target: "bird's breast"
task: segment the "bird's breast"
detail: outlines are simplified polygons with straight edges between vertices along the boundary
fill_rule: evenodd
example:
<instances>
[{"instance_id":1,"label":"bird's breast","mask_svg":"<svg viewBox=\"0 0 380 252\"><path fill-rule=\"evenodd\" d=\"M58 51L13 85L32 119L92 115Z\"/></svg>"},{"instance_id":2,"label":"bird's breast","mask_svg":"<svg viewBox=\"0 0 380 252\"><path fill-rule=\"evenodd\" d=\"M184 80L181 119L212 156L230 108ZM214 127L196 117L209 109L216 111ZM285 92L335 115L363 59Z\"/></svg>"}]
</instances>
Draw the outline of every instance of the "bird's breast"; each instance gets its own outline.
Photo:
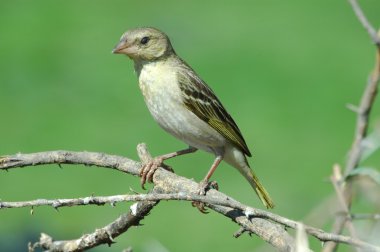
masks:
<instances>
[{"instance_id":1,"label":"bird's breast","mask_svg":"<svg viewBox=\"0 0 380 252\"><path fill-rule=\"evenodd\" d=\"M139 74L139 86L145 99L147 103L156 102L160 104L166 100L170 99L173 103L174 100L178 102L182 99L175 72L169 67L164 64L154 63L150 63L152 64L146 65L142 68Z\"/></svg>"},{"instance_id":2,"label":"bird's breast","mask_svg":"<svg viewBox=\"0 0 380 252\"><path fill-rule=\"evenodd\" d=\"M185 108L182 99L181 91L178 85L177 78L174 69L167 66L165 64L153 63L154 64L145 65L141 70L139 76L139 86L144 97L145 102L150 112L156 121L165 129L171 132L174 132L181 120L179 114L184 113Z\"/></svg>"}]
</instances>

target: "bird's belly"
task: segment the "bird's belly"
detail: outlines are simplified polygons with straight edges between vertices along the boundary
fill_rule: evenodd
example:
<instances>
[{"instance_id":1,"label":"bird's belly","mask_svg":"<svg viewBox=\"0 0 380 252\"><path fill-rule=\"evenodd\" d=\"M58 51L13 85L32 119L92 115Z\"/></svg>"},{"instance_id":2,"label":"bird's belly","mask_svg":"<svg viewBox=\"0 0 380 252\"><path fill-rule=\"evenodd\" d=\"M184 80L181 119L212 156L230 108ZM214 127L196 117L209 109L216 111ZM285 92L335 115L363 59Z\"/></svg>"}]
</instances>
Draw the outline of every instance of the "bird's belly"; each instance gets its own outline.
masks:
<instances>
[{"instance_id":1,"label":"bird's belly","mask_svg":"<svg viewBox=\"0 0 380 252\"><path fill-rule=\"evenodd\" d=\"M147 105L153 117L163 129L191 146L211 152L214 152L225 145L225 138L210 126L186 108L184 104L179 102L175 99L166 98L164 103L154 102L155 98L152 98L151 101L147 102Z\"/></svg>"},{"instance_id":2,"label":"bird's belly","mask_svg":"<svg viewBox=\"0 0 380 252\"><path fill-rule=\"evenodd\" d=\"M152 88L146 85L140 85L143 93L145 101L150 112L155 120L164 130L193 147L214 153L219 151L225 145L226 141L224 137L205 122L199 118L193 113L187 109L182 101L180 90L175 90L176 86L152 90Z\"/></svg>"}]
</instances>

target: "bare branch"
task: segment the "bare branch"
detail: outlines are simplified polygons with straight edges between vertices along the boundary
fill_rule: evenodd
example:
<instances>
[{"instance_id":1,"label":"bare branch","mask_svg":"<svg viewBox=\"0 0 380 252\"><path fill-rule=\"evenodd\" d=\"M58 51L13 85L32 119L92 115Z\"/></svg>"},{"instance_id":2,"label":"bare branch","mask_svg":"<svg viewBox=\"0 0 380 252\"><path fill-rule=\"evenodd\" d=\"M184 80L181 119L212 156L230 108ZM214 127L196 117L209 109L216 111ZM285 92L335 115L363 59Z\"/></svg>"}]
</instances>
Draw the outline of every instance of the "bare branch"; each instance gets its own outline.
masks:
<instances>
[{"instance_id":1,"label":"bare branch","mask_svg":"<svg viewBox=\"0 0 380 252\"><path fill-rule=\"evenodd\" d=\"M138 226L140 222L144 217L148 215L151 210L157 203L157 201L145 201L134 205L135 207L126 214L120 215L116 220L102 228L96 230L92 233L82 235L80 238L72 240L58 241L54 241L53 238L46 234L42 233L40 237L40 241L33 244L34 245L29 245L29 252L33 252L35 248L39 247L45 249L49 251L53 251L60 252L58 251L66 252L68 251L73 252L86 250L92 248L101 244L106 244L110 245L115 242L113 239L125 232L132 226Z\"/></svg>"},{"instance_id":2,"label":"bare branch","mask_svg":"<svg viewBox=\"0 0 380 252\"><path fill-rule=\"evenodd\" d=\"M148 215L151 210L160 201L156 200L151 201L147 200L132 205L128 214L124 214L120 216L113 222L100 229L96 229L93 233L83 235L78 239L62 241L55 241L49 236L43 233L41 234L40 241L33 244L29 244L29 252L33 252L35 248L40 247L52 251L62 252L71 251L81 251L90 249L101 244L105 244L112 245L114 238L125 232L132 226L138 226L141 220ZM33 158L41 157L41 164L46 164L50 157L55 160L63 160L62 163L78 162L78 164L95 165L103 167L112 168L135 175L138 174L139 163L133 161L126 158L98 153L92 153L84 152L82 153L74 152L58 151L60 152L37 153L37 155L30 154L25 156ZM55 208L64 206L85 205L93 204L98 205L103 205L107 203L113 205L117 202L123 201L118 196L102 197L95 197L91 196L86 198L76 199L65 199L49 201L50 200L37 200L35 203L39 206L44 204L53 206ZM151 158L149 152L147 151L143 153L139 153L141 159ZM18 159L19 165L23 165L25 160ZM154 188L151 194L157 194L157 190ZM34 203L30 200L26 205ZM22 201L21 204L16 204L17 207L22 206ZM0 168L2 162L0 157ZM69 159L62 158L62 155ZM8 161L13 159L8 157Z\"/></svg>"},{"instance_id":3,"label":"bare branch","mask_svg":"<svg viewBox=\"0 0 380 252\"><path fill-rule=\"evenodd\" d=\"M44 206L51 206L56 209L62 207L82 206L87 205L96 205L101 206L106 204L110 204L112 206L119 202L142 201L168 200L191 200L192 196L175 194L151 194L124 195L102 196L90 196L81 198L63 199L40 199L27 201L9 202L0 202L0 209L13 208L33 207ZM197 198L197 195L192 197Z\"/></svg>"},{"instance_id":4,"label":"bare branch","mask_svg":"<svg viewBox=\"0 0 380 252\"><path fill-rule=\"evenodd\" d=\"M152 192L147 194L129 195L99 196L92 196L81 198L48 200L44 199L28 201L14 202L0 202L0 206L3 208L15 208L37 206L51 206L56 207L87 205L102 205L109 204L113 205L117 202L142 201L178 200L187 201L197 201L202 202L211 207L211 205L227 207L233 210L240 210L243 215L252 218L261 218L275 222L291 228L296 228L300 223L264 210L251 207L243 204L219 192L215 192L211 195L188 194L184 192L176 193L154 193ZM306 226L304 228L314 234L324 233L322 230Z\"/></svg>"},{"instance_id":5,"label":"bare branch","mask_svg":"<svg viewBox=\"0 0 380 252\"><path fill-rule=\"evenodd\" d=\"M256 218L251 219L241 211L228 207L211 204L207 204L208 207L221 214L222 214L238 224L245 230L256 235L273 246L279 251L294 251L294 240L281 225L268 221L264 219ZM191 180L178 176L163 169L160 169L154 173L153 180L155 185L153 188L161 193L182 193L194 195L198 195L198 184ZM140 159L144 162L151 158L145 144L139 144L137 148ZM207 193L207 197L219 196L219 198L224 199L229 202L233 201L240 205L241 203L236 201L229 197L215 190L211 190ZM145 158L141 157L148 156Z\"/></svg>"},{"instance_id":6,"label":"bare branch","mask_svg":"<svg viewBox=\"0 0 380 252\"><path fill-rule=\"evenodd\" d=\"M362 96L360 104L358 109L356 127L354 140L351 149L350 149L348 158L344 173L345 177L359 164L361 157L363 146L362 142L366 136L369 122L369 116L376 97L378 87L380 70L379 49L377 51L375 67L370 77L368 78L367 85Z\"/></svg>"},{"instance_id":7,"label":"bare branch","mask_svg":"<svg viewBox=\"0 0 380 252\"><path fill-rule=\"evenodd\" d=\"M363 214L358 213L354 214L351 214L351 218L357 220L367 220L371 219L376 221L380 220L380 214Z\"/></svg>"},{"instance_id":8,"label":"bare branch","mask_svg":"<svg viewBox=\"0 0 380 252\"><path fill-rule=\"evenodd\" d=\"M339 203L343 213L345 216L346 220L346 224L348 227L350 233L353 238L357 238L357 234L352 222L352 218L351 218L349 206L348 206L344 196L344 192L342 190L341 184L343 181L343 177L341 171L340 166L336 164L333 168L333 174L330 178L331 181L333 185L338 198Z\"/></svg>"},{"instance_id":9,"label":"bare branch","mask_svg":"<svg viewBox=\"0 0 380 252\"><path fill-rule=\"evenodd\" d=\"M142 219L159 200L183 200L204 202L209 208L230 218L237 223L245 230L255 234L281 251L290 251L294 249L294 240L282 226L296 228L300 223L266 211L247 206L218 191L210 190L205 197L198 194L198 183L169 172L160 168L154 175L154 192L142 195L93 196L75 199L39 200L20 202L1 202L1 208L38 206L45 205L56 207L80 205L103 205L108 203L112 205L122 201L143 201L138 204L153 203L144 206L150 210L142 211L138 220ZM116 169L134 175L139 174L140 163L121 157L97 153L60 151L52 151L33 154L19 154L0 158L0 169L23 167L27 165L63 163L70 164L84 164ZM98 244L113 242L111 238L116 237L132 225L123 226L116 223L129 223L130 214L120 216L116 221L103 228L74 240L66 241L54 241L50 239L43 239L38 244L48 249L48 245L58 249L75 244L80 244L79 250L92 247ZM305 226L306 232L323 241L332 241L341 242L380 252L380 248L374 246L359 240L344 236L329 234L313 227ZM139 152L141 158L149 158L145 145L139 145ZM120 228L113 231L114 225Z\"/></svg>"},{"instance_id":10,"label":"bare branch","mask_svg":"<svg viewBox=\"0 0 380 252\"><path fill-rule=\"evenodd\" d=\"M344 172L345 177L349 175L358 165L360 161L363 149L363 142L367 134L370 113L376 97L380 76L380 37L368 20L358 4L357 0L348 0L359 20L367 31L376 47L376 60L374 69L368 79L367 84L362 96L359 107L356 109L357 113L357 119L354 140L351 147ZM347 183L339 185L340 189L335 191L340 192L344 199L348 214L352 201L352 184L349 180ZM341 234L347 220L347 216L337 215L331 231L335 234ZM329 242L324 245L323 251L326 252L335 251L337 244Z\"/></svg>"},{"instance_id":11,"label":"bare branch","mask_svg":"<svg viewBox=\"0 0 380 252\"><path fill-rule=\"evenodd\" d=\"M48 205L56 207L91 204L102 205L108 203L113 204L117 202L130 200L147 202L157 202L160 200L183 200L204 202L210 208L230 218L246 230L257 235L281 251L291 251L294 247L294 240L286 231L283 226L292 228L296 228L299 222L288 219L273 213L247 206L218 191L210 190L205 197L197 194L198 184L193 181L169 172L163 169L159 169L155 174L153 178L155 184L154 193L142 195L120 195L104 197L96 197L94 196L76 199L44 200L40 200L25 202L1 202L2 207L18 207L36 205ZM109 231L110 224L104 228L96 231L92 234L85 235L78 239L70 241L57 241L50 243L56 246L64 246L61 244L81 244L82 239L90 247L94 244L106 243L110 242L109 237L116 237L122 231ZM329 234L319 229L307 226L304 227L307 233L314 236L322 241L334 241L341 242L368 249L374 251L380 251L380 248L369 244L359 240L344 236ZM65 158L68 151L39 153L38 155L28 154L17 154L18 165L24 165L27 163L34 163L45 164L47 158L58 153L62 154L55 157L56 161L62 163L70 163ZM102 158L97 160L96 165L101 166L106 165L110 167L115 167L114 163L109 160L120 160L124 158L101 154ZM76 152L75 156L83 164L93 164L93 156L86 152L82 153L90 160L82 157L80 152ZM13 160L12 155L2 159L2 166L6 167ZM123 172L131 170L120 162L118 167L124 167ZM139 163L127 159L128 163L140 167ZM88 237L102 237L99 241ZM72 160L73 155L69 155L71 164ZM130 174L138 173L138 169Z\"/></svg>"},{"instance_id":12,"label":"bare branch","mask_svg":"<svg viewBox=\"0 0 380 252\"><path fill-rule=\"evenodd\" d=\"M0 170L7 170L13 168L17 168L40 165L51 164L82 164L88 166L99 166L118 170L132 175L139 176L140 163L124 157L113 155L107 155L103 153L89 152L79 152L59 150L57 151L52 151L27 154L23 154L19 153L14 155L4 156L0 157Z\"/></svg>"},{"instance_id":13,"label":"bare branch","mask_svg":"<svg viewBox=\"0 0 380 252\"><path fill-rule=\"evenodd\" d=\"M101 201L104 203L111 203L117 201L149 201L170 200L175 200L198 201L206 203L206 205L219 212L223 213L229 217L235 219L242 216L244 220L248 216L251 218L263 218L260 221L270 220L279 224L292 228L296 228L300 223L283 217L266 211L249 207L229 198L222 199L218 197L213 196L187 195L182 193L176 194L161 194L149 193L151 194L139 195L121 195L105 197L101 197L96 201ZM333 241L350 244L351 245L361 247L375 251L380 251L380 248L350 237L337 235L326 233L324 231L309 226L305 226L306 232L322 241ZM253 230L251 226L252 222L248 224L241 220L235 222L237 222L242 225L244 229L254 233L258 232L255 227ZM219 208L222 206L232 208L225 212ZM273 223L269 226L273 230ZM73 199L73 203L77 201L77 199ZM264 224L260 223L259 228ZM281 229L286 232L282 227Z\"/></svg>"},{"instance_id":14,"label":"bare branch","mask_svg":"<svg viewBox=\"0 0 380 252\"><path fill-rule=\"evenodd\" d=\"M33 207L44 206L51 206L55 208L90 205L96 205L101 206L107 204L113 206L117 203L121 202L140 201L178 200L187 201L196 201L228 207L243 211L247 215L252 214L256 217L262 217L270 219L274 217L268 212L246 206L226 196L226 198L221 198L213 196L205 196L197 194L173 193L151 193L147 194L122 195L102 196L92 196L79 198L65 199L40 199L28 201L8 202L0 202L0 209L11 208Z\"/></svg>"},{"instance_id":15,"label":"bare branch","mask_svg":"<svg viewBox=\"0 0 380 252\"><path fill-rule=\"evenodd\" d=\"M370 36L372 41L378 46L380 46L380 38L377 34L376 30L371 24L366 17L361 8L357 2L357 0L349 0L349 2L351 5L357 17L363 26L367 31Z\"/></svg>"}]
</instances>

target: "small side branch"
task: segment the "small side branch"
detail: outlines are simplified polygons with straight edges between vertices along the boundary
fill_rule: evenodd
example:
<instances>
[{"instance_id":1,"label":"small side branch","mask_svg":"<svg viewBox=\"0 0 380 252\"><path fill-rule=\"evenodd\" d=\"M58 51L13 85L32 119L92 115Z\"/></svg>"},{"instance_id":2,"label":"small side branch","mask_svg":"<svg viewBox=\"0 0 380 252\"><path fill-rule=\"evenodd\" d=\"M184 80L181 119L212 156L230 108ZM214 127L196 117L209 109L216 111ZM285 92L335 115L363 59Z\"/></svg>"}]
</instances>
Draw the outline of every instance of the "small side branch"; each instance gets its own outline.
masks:
<instances>
[{"instance_id":1,"label":"small side branch","mask_svg":"<svg viewBox=\"0 0 380 252\"><path fill-rule=\"evenodd\" d=\"M370 36L373 43L377 45L378 46L380 46L380 38L377 34L376 29L374 28L366 17L358 3L357 0L349 0L350 5L351 3L352 8L360 22L367 31Z\"/></svg>"},{"instance_id":2,"label":"small side branch","mask_svg":"<svg viewBox=\"0 0 380 252\"><path fill-rule=\"evenodd\" d=\"M96 229L93 233L86 234L77 239L71 240L58 241L54 241L53 238L46 234L42 233L40 237L40 241L33 244L29 244L29 252L33 252L35 248L40 248L45 249L49 251L64 252L70 251L71 252L83 251L94 247L102 244L106 244L110 245L114 242L114 238L127 231L130 227L134 226L138 226L140 222L144 217L148 215L151 210L157 203L157 201L148 201L144 202L141 202L135 205L127 214L123 214L119 216L116 220L100 229Z\"/></svg>"}]
</instances>

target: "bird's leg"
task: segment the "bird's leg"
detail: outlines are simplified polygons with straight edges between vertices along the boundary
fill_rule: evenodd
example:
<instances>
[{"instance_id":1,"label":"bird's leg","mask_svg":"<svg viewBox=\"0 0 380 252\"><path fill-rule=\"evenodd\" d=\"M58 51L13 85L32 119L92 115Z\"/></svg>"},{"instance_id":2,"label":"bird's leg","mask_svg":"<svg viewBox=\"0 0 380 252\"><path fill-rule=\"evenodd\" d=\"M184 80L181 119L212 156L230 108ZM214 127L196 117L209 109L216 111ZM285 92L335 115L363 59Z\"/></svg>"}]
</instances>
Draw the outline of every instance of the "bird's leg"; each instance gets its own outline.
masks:
<instances>
[{"instance_id":1,"label":"bird's leg","mask_svg":"<svg viewBox=\"0 0 380 252\"><path fill-rule=\"evenodd\" d=\"M160 167L161 167L172 172L173 172L172 168L171 167L164 164L163 165L163 161L174 157L190 153L197 151L197 149L191 146L190 146L186 149L166 154L156 157L145 163L143 165L140 171L141 183L142 188L145 190L144 184L145 186L146 181L153 182L153 176L156 170Z\"/></svg>"},{"instance_id":2,"label":"bird's leg","mask_svg":"<svg viewBox=\"0 0 380 252\"><path fill-rule=\"evenodd\" d=\"M220 163L223 159L223 156L219 155L218 155L215 159L210 169L205 177L199 184L199 192L197 192L201 195L205 195L208 189L213 188L214 188L218 191L218 185L215 181L209 182L209 180L216 169ZM205 214L208 213L205 207L205 203L197 201L192 201L192 206L197 208L200 212Z\"/></svg>"},{"instance_id":3,"label":"bird's leg","mask_svg":"<svg viewBox=\"0 0 380 252\"><path fill-rule=\"evenodd\" d=\"M218 187L216 183L216 182L209 183L209 181L212 175L220 163L223 159L223 156L219 155L215 158L215 159L210 169L205 177L199 184L199 194L201 195L205 195L207 190L208 188L209 190L210 185L213 187L217 188Z\"/></svg>"}]
</instances>

